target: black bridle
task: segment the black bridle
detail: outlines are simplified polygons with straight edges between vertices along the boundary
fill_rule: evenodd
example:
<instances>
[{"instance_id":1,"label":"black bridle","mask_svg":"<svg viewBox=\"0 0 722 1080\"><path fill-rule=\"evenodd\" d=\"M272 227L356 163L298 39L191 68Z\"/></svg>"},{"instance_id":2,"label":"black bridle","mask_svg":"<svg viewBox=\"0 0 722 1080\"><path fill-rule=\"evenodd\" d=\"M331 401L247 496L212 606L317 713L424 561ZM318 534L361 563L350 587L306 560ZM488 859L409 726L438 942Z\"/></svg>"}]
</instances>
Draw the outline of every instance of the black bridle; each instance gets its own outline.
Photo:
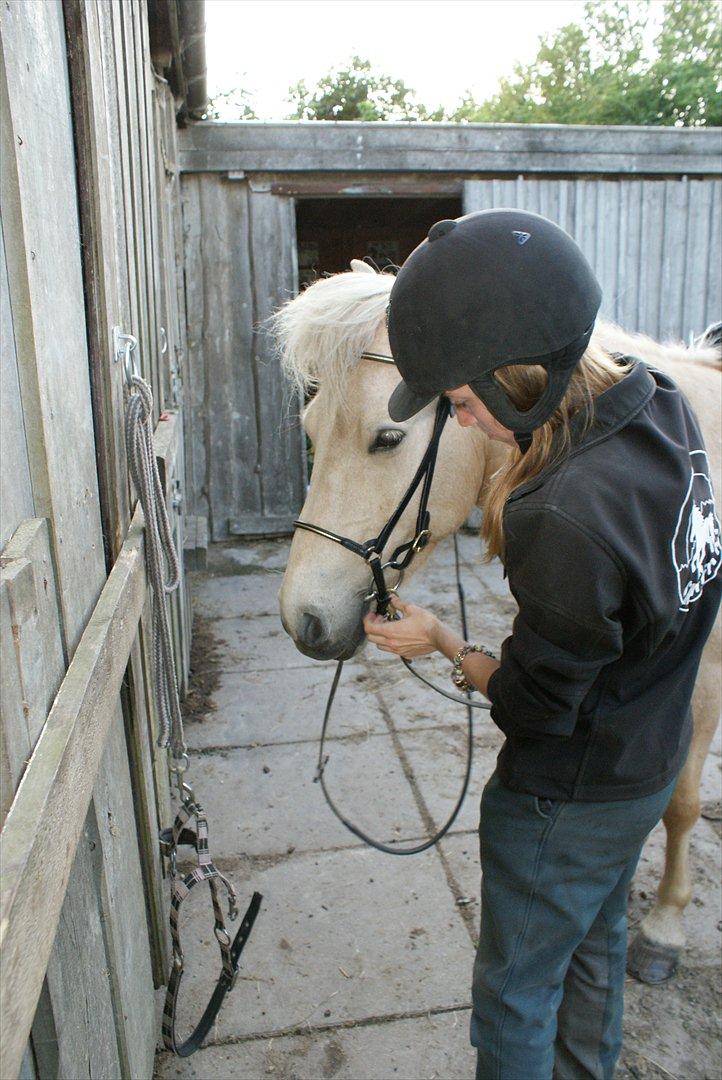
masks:
<instances>
[{"instance_id":1,"label":"black bridle","mask_svg":"<svg viewBox=\"0 0 722 1080\"><path fill-rule=\"evenodd\" d=\"M358 542L313 524L297 519L293 526L326 538L364 559L373 574L373 588L365 599L375 601L377 612L389 619L399 618L391 603L405 572L417 553L427 545L431 536L428 504L441 436L450 411L449 400L442 395L438 402L430 441L416 472L397 507L377 536L364 542ZM457 817L467 792L471 770L473 750L473 708L489 710L490 704L472 701L469 694L464 697L443 690L415 670L410 661L401 657L403 663L414 676L441 695L467 707L467 760L461 792L447 821L432 837L415 846L400 848L375 840L347 819L336 805L327 789L324 774L328 758L324 753L326 735L333 704L343 668L343 660L338 660L323 719L315 781L319 782L328 805L340 822L352 833L375 849L394 855L409 855L423 852L437 843L450 829ZM389 560L383 562L383 550L420 485L421 491L414 537L396 547ZM458 545L454 536L457 593L459 597L463 637L468 637L464 592L460 577ZM360 358L393 365L393 358L385 354L363 352ZM388 570L396 570L400 576L391 589L387 585L384 572Z\"/></svg>"},{"instance_id":2,"label":"black bridle","mask_svg":"<svg viewBox=\"0 0 722 1080\"><path fill-rule=\"evenodd\" d=\"M431 536L428 504L440 439L449 413L449 401L442 395L438 401L431 438L420 464L400 502L377 536L364 542L358 542L316 525L299 520L294 520L294 527L314 533L334 542L364 559L371 571L373 579L373 589L365 599L375 599L377 613L391 617L390 600L400 585L405 571L419 551L426 546ZM420 486L421 491L414 536L411 540L396 547L388 561L383 562L383 551L403 514ZM360 358L388 364L394 364L393 358L384 354L364 352ZM393 587L389 589L384 576L387 570L396 570L400 574Z\"/></svg>"}]
</instances>

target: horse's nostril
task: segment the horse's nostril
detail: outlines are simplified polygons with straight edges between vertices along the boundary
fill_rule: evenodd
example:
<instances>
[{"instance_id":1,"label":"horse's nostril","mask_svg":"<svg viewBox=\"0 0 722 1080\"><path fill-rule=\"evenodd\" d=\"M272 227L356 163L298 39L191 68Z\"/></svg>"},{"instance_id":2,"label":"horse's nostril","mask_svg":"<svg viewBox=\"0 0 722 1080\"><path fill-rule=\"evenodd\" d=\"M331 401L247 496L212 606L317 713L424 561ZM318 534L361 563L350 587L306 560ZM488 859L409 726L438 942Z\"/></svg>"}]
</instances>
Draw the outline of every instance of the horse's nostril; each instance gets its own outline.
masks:
<instances>
[{"instance_id":1,"label":"horse's nostril","mask_svg":"<svg viewBox=\"0 0 722 1080\"><path fill-rule=\"evenodd\" d=\"M318 617L305 611L301 618L300 633L301 638L308 647L316 647L326 640L326 631L322 622Z\"/></svg>"}]
</instances>

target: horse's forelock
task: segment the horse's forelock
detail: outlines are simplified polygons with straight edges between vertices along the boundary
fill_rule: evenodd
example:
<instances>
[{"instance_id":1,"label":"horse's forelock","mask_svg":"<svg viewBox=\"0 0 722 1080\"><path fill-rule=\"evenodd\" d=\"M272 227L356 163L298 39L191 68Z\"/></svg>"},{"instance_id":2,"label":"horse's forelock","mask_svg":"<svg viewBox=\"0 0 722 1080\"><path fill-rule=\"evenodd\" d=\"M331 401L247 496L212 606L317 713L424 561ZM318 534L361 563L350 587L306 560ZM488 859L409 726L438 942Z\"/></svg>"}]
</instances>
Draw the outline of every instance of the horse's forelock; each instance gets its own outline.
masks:
<instances>
[{"instance_id":1,"label":"horse's forelock","mask_svg":"<svg viewBox=\"0 0 722 1080\"><path fill-rule=\"evenodd\" d=\"M314 282L272 316L268 323L280 351L282 368L286 376L302 394L321 383L338 402L343 402L343 390L347 375L357 362L362 352L369 349L384 317L394 279L391 274L349 271L332 275Z\"/></svg>"}]
</instances>

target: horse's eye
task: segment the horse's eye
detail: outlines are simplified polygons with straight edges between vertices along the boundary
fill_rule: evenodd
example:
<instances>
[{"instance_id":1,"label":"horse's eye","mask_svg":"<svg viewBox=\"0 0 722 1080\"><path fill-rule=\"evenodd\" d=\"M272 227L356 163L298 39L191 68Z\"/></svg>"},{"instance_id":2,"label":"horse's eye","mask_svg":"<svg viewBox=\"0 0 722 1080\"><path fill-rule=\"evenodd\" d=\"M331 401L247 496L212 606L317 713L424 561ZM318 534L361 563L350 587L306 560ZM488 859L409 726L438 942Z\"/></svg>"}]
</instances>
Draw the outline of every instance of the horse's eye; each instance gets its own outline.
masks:
<instances>
[{"instance_id":1,"label":"horse's eye","mask_svg":"<svg viewBox=\"0 0 722 1080\"><path fill-rule=\"evenodd\" d=\"M405 436L405 431L398 429L385 429L378 432L373 443L370 448L370 453L392 449L400 444Z\"/></svg>"}]
</instances>

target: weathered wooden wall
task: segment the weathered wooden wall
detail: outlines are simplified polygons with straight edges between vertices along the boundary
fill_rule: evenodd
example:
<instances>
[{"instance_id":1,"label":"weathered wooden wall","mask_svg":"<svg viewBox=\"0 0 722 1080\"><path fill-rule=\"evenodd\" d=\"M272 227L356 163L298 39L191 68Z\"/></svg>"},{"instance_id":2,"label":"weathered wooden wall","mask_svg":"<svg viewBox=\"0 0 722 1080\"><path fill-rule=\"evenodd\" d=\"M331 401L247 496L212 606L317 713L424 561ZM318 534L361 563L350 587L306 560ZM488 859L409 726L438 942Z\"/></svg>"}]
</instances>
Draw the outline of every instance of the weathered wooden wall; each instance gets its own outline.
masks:
<instances>
[{"instance_id":1,"label":"weathered wooden wall","mask_svg":"<svg viewBox=\"0 0 722 1080\"><path fill-rule=\"evenodd\" d=\"M287 533L304 498L303 435L262 322L297 290L294 200L224 176L196 175L184 179L184 216L186 239L186 300L188 324L189 373L187 395L190 435L189 489L193 494L192 513L208 517L212 539L222 539L234 534Z\"/></svg>"},{"instance_id":2,"label":"weathered wooden wall","mask_svg":"<svg viewBox=\"0 0 722 1080\"><path fill-rule=\"evenodd\" d=\"M628 329L641 331L659 339L689 340L722 316L722 181L712 178L691 178L684 176L673 179L556 179L519 178L466 181L464 189L465 211L514 206L540 213L559 223L577 240L598 275L603 291L602 315Z\"/></svg>"},{"instance_id":3,"label":"weathered wooden wall","mask_svg":"<svg viewBox=\"0 0 722 1080\"><path fill-rule=\"evenodd\" d=\"M23 830L14 793L25 776L24 791L52 782L32 748L54 742L45 720L61 686L65 702L74 698L65 673L74 658L87 662L82 636L127 537L135 498L129 483L123 435L124 383L112 340L115 327L138 337L141 371L153 386L166 493L181 551L184 485L182 377L186 358L178 159L173 95L151 68L145 0L28 0L3 6L0 69L1 188L0 317L2 372L0 567L0 653L3 669L0 729L0 771L7 879L13 882ZM39 1000L22 1076L151 1077L156 1037L155 988L167 978L166 895L159 862L157 828L170 822L165 754L156 749L147 602L141 601L145 578L135 575L132 594L142 610L138 634L131 607L105 613L126 623L106 676L99 670L93 692L115 686L98 711L78 714L79 756L68 757L50 788L55 806L67 799L67 839L53 856L53 882L17 915L17 898L3 881L2 955L14 957L19 934L37 945L25 950L13 983L14 960L2 974L8 989L2 1036L3 1077L16 1073L18 1038L26 1039L35 1002ZM190 638L186 583L171 602L178 671L186 679ZM95 764L73 775L83 759Z\"/></svg>"},{"instance_id":4,"label":"weathered wooden wall","mask_svg":"<svg viewBox=\"0 0 722 1080\"><path fill-rule=\"evenodd\" d=\"M296 198L461 197L466 211L498 206L521 206L553 218L576 237L599 275L604 291L603 314L626 327L662 338L687 339L721 317L722 132L717 129L542 127L530 125L457 125L341 123L223 124L205 122L183 131L180 145L183 176L191 403L188 411L189 495L194 513L208 515L214 540L238 533L285 531L301 505L304 482L304 444L284 401L277 364L267 355L260 323L265 314L293 292L297 279L293 206Z\"/></svg>"}]
</instances>

